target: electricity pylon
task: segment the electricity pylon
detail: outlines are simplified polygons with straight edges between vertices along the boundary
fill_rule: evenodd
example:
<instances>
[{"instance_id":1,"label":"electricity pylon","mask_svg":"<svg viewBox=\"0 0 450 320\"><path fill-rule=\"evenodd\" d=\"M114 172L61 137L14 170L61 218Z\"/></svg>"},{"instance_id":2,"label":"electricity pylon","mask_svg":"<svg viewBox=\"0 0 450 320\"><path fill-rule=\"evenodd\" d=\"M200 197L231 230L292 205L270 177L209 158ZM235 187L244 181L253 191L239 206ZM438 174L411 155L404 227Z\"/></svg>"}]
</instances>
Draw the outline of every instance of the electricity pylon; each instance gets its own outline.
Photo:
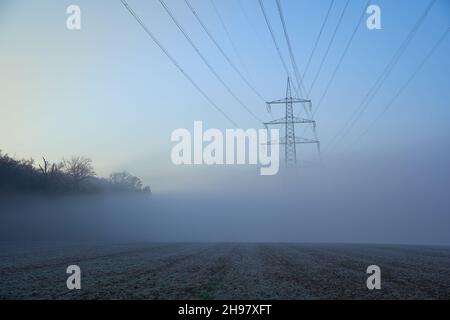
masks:
<instances>
[{"instance_id":1,"label":"electricity pylon","mask_svg":"<svg viewBox=\"0 0 450 320\"><path fill-rule=\"evenodd\" d=\"M317 144L317 150L320 154L320 142L317 137L316 130L316 122L312 118L312 104L311 100L293 98L292 95L290 79L288 78L287 83L286 98L266 103L269 113L273 105L285 105L285 117L283 118L264 123L264 124L267 129L271 126L278 125L284 125L285 131L285 136L281 137L279 141L271 141L267 144L279 144L285 146L285 160L287 166L292 166L297 164L297 145L306 144ZM295 133L296 125L308 125L312 126L314 138L296 137ZM301 103L305 112L305 117L298 117L294 116L294 106Z\"/></svg>"}]
</instances>

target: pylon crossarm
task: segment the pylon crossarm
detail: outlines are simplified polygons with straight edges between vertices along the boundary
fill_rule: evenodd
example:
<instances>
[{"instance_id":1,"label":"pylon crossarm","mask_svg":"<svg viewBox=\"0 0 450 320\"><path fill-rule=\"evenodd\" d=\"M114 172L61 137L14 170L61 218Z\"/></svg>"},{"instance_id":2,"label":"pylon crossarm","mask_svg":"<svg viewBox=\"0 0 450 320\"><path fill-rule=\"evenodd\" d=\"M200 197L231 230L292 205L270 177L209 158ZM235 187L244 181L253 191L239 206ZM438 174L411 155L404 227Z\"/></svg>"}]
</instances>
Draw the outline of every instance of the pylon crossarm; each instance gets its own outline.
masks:
<instances>
[{"instance_id":1,"label":"pylon crossarm","mask_svg":"<svg viewBox=\"0 0 450 320\"><path fill-rule=\"evenodd\" d=\"M320 141L312 139L300 138L296 138L294 142L292 143L299 144L320 144ZM263 143L263 145L275 145L273 144L282 145L286 145L287 143L285 138L284 137L277 140L273 140L266 143Z\"/></svg>"},{"instance_id":2,"label":"pylon crossarm","mask_svg":"<svg viewBox=\"0 0 450 320\"><path fill-rule=\"evenodd\" d=\"M281 124L286 121L285 118L280 118L282 119L276 119L269 122L265 122L264 124L266 127L272 125Z\"/></svg>"},{"instance_id":3,"label":"pylon crossarm","mask_svg":"<svg viewBox=\"0 0 450 320\"><path fill-rule=\"evenodd\" d=\"M264 123L265 126L276 125L285 125L289 123L300 124L307 124L307 123L311 124L315 124L315 121L313 120L302 118L295 117L294 116L293 121L286 121L286 119L284 118L279 119Z\"/></svg>"},{"instance_id":4,"label":"pylon crossarm","mask_svg":"<svg viewBox=\"0 0 450 320\"><path fill-rule=\"evenodd\" d=\"M294 123L310 123L315 124L316 122L315 120L304 118L294 116L293 119Z\"/></svg>"},{"instance_id":5,"label":"pylon crossarm","mask_svg":"<svg viewBox=\"0 0 450 320\"><path fill-rule=\"evenodd\" d=\"M275 104L279 104L294 103L310 103L311 101L312 100L299 99L295 98L289 99L284 98L284 99L277 100L270 102L265 103L269 105Z\"/></svg>"},{"instance_id":6,"label":"pylon crossarm","mask_svg":"<svg viewBox=\"0 0 450 320\"><path fill-rule=\"evenodd\" d=\"M271 140L273 141L264 142L266 143L261 143L261 145L265 145L267 146L276 144L280 144L281 143L277 140Z\"/></svg>"},{"instance_id":7,"label":"pylon crossarm","mask_svg":"<svg viewBox=\"0 0 450 320\"><path fill-rule=\"evenodd\" d=\"M295 143L298 144L318 144L321 142L319 141L314 139L300 138L296 138Z\"/></svg>"}]
</instances>

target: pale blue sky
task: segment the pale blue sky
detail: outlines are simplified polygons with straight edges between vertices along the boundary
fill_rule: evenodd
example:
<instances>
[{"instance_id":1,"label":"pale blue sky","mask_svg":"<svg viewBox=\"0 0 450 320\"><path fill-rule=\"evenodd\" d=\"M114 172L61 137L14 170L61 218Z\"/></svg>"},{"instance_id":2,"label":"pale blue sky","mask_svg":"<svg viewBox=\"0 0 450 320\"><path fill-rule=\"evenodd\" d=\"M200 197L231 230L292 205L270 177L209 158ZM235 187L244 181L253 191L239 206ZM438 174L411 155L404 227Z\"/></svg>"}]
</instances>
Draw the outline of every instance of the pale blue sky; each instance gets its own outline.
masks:
<instances>
[{"instance_id":1,"label":"pale blue sky","mask_svg":"<svg viewBox=\"0 0 450 320\"><path fill-rule=\"evenodd\" d=\"M169 191L179 189L191 169L174 167L170 161L170 133L177 128L192 128L193 120L203 120L206 127L227 128L230 124L206 102L145 34L118 0L25 1L0 0L0 149L17 156L39 158L44 155L54 162L73 153L91 157L99 175L106 176L112 171L126 169L141 177L156 190ZM450 143L449 108L450 38L446 39L411 85L372 131L354 148L342 148L364 130L409 76L437 40L450 25L450 1L438 0L405 54L372 104L342 145L333 149L342 157L386 153L396 150L416 150L419 154L425 144L437 152ZM319 137L325 148L363 98L428 3L428 0L374 1L382 10L382 30L369 31L363 23L326 99L317 115ZM282 98L285 90L285 76L256 0L223 0L214 0L240 53L237 57L211 5L210 0L192 0L193 5L227 53L267 100ZM157 1L129 0L130 4L173 55L206 92L243 128L259 127L258 123L235 102L201 62ZM303 70L329 4L329 0L281 0L299 68ZM205 35L182 0L166 0L169 6L208 59L237 94L264 120L270 119L262 102L243 84ZM351 0L341 28L312 95L313 103L320 97L359 16L364 8L365 0ZM337 1L305 82L310 84L344 4L343 0ZM80 5L82 12L82 31L66 30L66 7L71 4ZM288 55L274 0L264 1L287 62ZM334 154L324 154L324 162L334 162Z\"/></svg>"}]
</instances>

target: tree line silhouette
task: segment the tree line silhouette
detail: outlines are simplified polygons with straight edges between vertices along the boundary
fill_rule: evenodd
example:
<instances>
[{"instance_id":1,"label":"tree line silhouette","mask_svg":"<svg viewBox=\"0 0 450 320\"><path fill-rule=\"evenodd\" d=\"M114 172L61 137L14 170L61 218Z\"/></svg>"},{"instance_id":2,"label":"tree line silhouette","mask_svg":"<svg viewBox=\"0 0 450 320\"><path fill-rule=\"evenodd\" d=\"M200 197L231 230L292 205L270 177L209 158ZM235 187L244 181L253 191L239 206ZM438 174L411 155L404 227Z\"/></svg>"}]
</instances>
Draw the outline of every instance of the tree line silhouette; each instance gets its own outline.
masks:
<instances>
[{"instance_id":1,"label":"tree line silhouette","mask_svg":"<svg viewBox=\"0 0 450 320\"><path fill-rule=\"evenodd\" d=\"M125 171L121 172L112 173L108 179L97 177L93 167L91 159L79 156L73 156L69 159L63 158L63 160L57 163L51 163L43 157L41 163L35 165L35 159L23 159L19 160L3 153L0 149L0 194L18 193L25 194L82 194L109 192L126 192L151 194L150 187L144 186L139 178Z\"/></svg>"}]
</instances>

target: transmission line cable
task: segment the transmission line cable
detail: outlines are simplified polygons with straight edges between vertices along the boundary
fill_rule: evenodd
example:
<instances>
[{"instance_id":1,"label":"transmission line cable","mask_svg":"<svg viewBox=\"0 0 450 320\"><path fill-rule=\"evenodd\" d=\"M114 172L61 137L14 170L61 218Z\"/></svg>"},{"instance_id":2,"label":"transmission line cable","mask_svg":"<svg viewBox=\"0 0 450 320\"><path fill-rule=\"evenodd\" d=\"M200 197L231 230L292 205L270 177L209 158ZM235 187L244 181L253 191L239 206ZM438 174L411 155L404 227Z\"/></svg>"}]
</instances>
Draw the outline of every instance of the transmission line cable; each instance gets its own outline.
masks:
<instances>
[{"instance_id":1,"label":"transmission line cable","mask_svg":"<svg viewBox=\"0 0 450 320\"><path fill-rule=\"evenodd\" d=\"M185 0L186 5L187 5L207 35L228 63L238 75L241 79L250 89L252 91L263 101L265 102L266 101L262 96L255 88L255 87L251 85L249 81L242 73L229 57L214 37L200 17L199 15L193 7L189 0Z\"/></svg>"},{"instance_id":2,"label":"transmission line cable","mask_svg":"<svg viewBox=\"0 0 450 320\"><path fill-rule=\"evenodd\" d=\"M303 75L303 79L305 79L314 55L316 51L321 38L325 27L329 19L330 14L334 5L335 0L331 0L330 4L323 22L318 35L316 39L312 50L305 68Z\"/></svg>"},{"instance_id":3,"label":"transmission line cable","mask_svg":"<svg viewBox=\"0 0 450 320\"><path fill-rule=\"evenodd\" d=\"M371 129L373 129L380 120L392 106L394 103L403 93L409 86L426 64L443 42L449 33L450 31L450 26L439 39L428 53L415 70L408 79L392 98L385 106L383 110L380 113L359 136L355 139L355 143L359 142Z\"/></svg>"},{"instance_id":4,"label":"transmission line cable","mask_svg":"<svg viewBox=\"0 0 450 320\"><path fill-rule=\"evenodd\" d=\"M328 93L335 78L353 42L356 34L363 19L366 13L366 9L369 5L371 1L372 0L368 0L361 15L359 19L345 48L340 58L338 63L335 68L329 81L322 95L316 108L313 113L315 115L321 106L325 98Z\"/></svg>"},{"instance_id":5,"label":"transmission line cable","mask_svg":"<svg viewBox=\"0 0 450 320\"><path fill-rule=\"evenodd\" d=\"M299 69L295 59L295 55L294 55L292 46L288 32L286 23L285 19L280 0L276 0L278 11L282 25L289 53L290 58L296 81L297 86L299 91L303 96L305 91L302 77L299 71ZM308 98L307 94L304 98Z\"/></svg>"},{"instance_id":6,"label":"transmission line cable","mask_svg":"<svg viewBox=\"0 0 450 320\"><path fill-rule=\"evenodd\" d=\"M239 125L218 106L201 88L185 70L181 66L162 44L154 34L150 30L135 11L131 7L126 0L120 0L125 7L146 33L152 40L175 66L186 78L205 99L221 114L235 127L239 127Z\"/></svg>"},{"instance_id":7,"label":"transmission line cable","mask_svg":"<svg viewBox=\"0 0 450 320\"><path fill-rule=\"evenodd\" d=\"M279 45L269 19L265 8L262 0L259 0L259 4L265 20L268 29L272 39L272 41L275 47L283 67L285 71L288 78L292 78L290 74L289 68L287 66L285 59L284 59ZM298 89L294 86L294 90L298 97Z\"/></svg>"},{"instance_id":8,"label":"transmission line cable","mask_svg":"<svg viewBox=\"0 0 450 320\"><path fill-rule=\"evenodd\" d=\"M373 85L366 94L361 102L341 129L331 142L329 146L334 146L348 134L373 100L407 49L423 23L436 1L437 0L431 0L412 28L382 72Z\"/></svg>"},{"instance_id":9,"label":"transmission line cable","mask_svg":"<svg viewBox=\"0 0 450 320\"><path fill-rule=\"evenodd\" d=\"M205 57L198 48L188 34L180 24L173 14L170 9L163 0L158 0L166 12L174 23L182 33L194 50L214 76L215 76L224 87L227 91L246 111L256 120L261 123L263 122L256 114L252 112L248 106L238 97L226 83L216 71Z\"/></svg>"},{"instance_id":10,"label":"transmission line cable","mask_svg":"<svg viewBox=\"0 0 450 320\"><path fill-rule=\"evenodd\" d=\"M245 64L243 59L239 52L236 45L226 24L219 9L215 3L214 0L210 0L210 2L212 6L227 37L233 49L234 53L238 59L242 67L245 71L247 74L247 76L251 78L248 69Z\"/></svg>"},{"instance_id":11,"label":"transmission line cable","mask_svg":"<svg viewBox=\"0 0 450 320\"><path fill-rule=\"evenodd\" d=\"M330 52L330 50L333 44L336 37L338 31L342 23L343 19L348 7L350 0L347 0L339 18L338 22L333 33L331 38L324 55L322 59L318 69L313 79L313 81L307 94L309 96L311 93L316 83L325 63L326 59L327 59Z\"/></svg>"}]
</instances>

